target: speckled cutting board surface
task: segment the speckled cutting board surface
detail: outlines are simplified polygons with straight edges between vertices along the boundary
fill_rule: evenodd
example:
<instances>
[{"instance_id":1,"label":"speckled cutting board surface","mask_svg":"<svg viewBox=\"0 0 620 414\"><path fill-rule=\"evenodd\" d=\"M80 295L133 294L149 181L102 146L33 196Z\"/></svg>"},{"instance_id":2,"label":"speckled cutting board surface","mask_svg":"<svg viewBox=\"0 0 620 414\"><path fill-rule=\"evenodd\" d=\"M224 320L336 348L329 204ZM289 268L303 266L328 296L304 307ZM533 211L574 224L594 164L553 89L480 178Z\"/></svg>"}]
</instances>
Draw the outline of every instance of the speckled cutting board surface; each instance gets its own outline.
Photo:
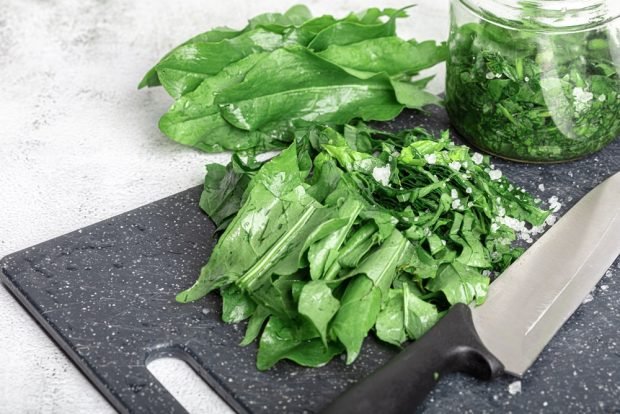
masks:
<instances>
[{"instance_id":1,"label":"speckled cutting board surface","mask_svg":"<svg viewBox=\"0 0 620 414\"><path fill-rule=\"evenodd\" d=\"M164 355L174 355L184 359L238 412L316 412L351 384L369 374L397 352L394 348L380 344L369 336L358 360L348 367L338 358L323 368L309 370L284 361L265 373L255 369L256 346L238 347L245 325L227 325L220 321L220 298L214 293L195 303L182 305L173 301L176 292L191 285L215 244L213 223L197 207L201 188L194 188L132 211L13 254L1 260L3 281L30 313L120 412L185 412L182 408L146 369L148 360ZM508 386L517 379L507 376L493 382L483 382L458 374L444 377L419 411L427 413L502 412L620 412L620 261L616 260L591 294L550 343L521 381L521 393ZM557 215L562 215L592 188L620 169L620 138L602 151L579 161L554 165L526 165L494 160L508 178L545 201L554 196L563 204ZM409 112L384 127L399 128L422 124L435 131L448 128L448 121L444 111L436 109L425 115Z\"/></svg>"}]
</instances>

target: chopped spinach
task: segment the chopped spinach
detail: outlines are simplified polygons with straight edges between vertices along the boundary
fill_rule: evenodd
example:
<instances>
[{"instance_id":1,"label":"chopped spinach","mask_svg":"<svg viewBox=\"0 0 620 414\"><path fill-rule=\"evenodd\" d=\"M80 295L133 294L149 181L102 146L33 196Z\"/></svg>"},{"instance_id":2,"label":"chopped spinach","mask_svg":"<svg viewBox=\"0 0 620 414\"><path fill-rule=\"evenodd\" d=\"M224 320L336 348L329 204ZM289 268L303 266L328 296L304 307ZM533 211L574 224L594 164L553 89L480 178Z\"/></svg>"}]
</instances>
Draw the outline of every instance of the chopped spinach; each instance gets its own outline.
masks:
<instances>
[{"instance_id":1,"label":"chopped spinach","mask_svg":"<svg viewBox=\"0 0 620 414\"><path fill-rule=\"evenodd\" d=\"M547 216L531 196L515 188L490 165L487 157L471 153L467 147L454 145L447 132L436 138L420 128L393 133L378 131L361 122L338 130L324 126L311 127L278 156L264 163L235 156L228 167L208 165L201 205L215 220L223 232L194 286L176 296L179 302L194 301L217 289L223 297L223 320L233 324L249 318L242 346L258 340L257 368L266 370L284 358L305 366L321 366L345 351L347 364L356 360L371 329L380 340L397 346L424 335L453 303L483 303L487 292L490 271L501 272L522 252L510 246L517 236L510 224L512 219L540 226Z\"/></svg>"},{"instance_id":2,"label":"chopped spinach","mask_svg":"<svg viewBox=\"0 0 620 414\"><path fill-rule=\"evenodd\" d=\"M620 78L617 59L611 53L618 47L605 29L568 33L540 32L536 30L513 30L485 21L452 28L449 42L450 54L447 66L446 105L453 126L474 145L493 154L516 160L549 162L573 159L597 151L620 135Z\"/></svg>"}]
</instances>

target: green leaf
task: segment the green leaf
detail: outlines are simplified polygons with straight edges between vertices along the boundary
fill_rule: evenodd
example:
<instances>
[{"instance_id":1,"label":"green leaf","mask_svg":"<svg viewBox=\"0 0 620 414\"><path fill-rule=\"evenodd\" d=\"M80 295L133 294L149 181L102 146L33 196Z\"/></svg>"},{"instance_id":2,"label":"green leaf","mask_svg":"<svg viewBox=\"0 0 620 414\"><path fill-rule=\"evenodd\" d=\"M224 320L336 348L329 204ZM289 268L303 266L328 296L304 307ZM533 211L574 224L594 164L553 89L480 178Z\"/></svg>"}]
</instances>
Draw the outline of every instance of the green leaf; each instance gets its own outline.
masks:
<instances>
[{"instance_id":1,"label":"green leaf","mask_svg":"<svg viewBox=\"0 0 620 414\"><path fill-rule=\"evenodd\" d=\"M235 323L246 319L251 316L256 308L256 305L250 298L234 285L228 285L228 286L221 288L220 291L223 301L222 314L222 320L227 323Z\"/></svg>"},{"instance_id":2,"label":"green leaf","mask_svg":"<svg viewBox=\"0 0 620 414\"><path fill-rule=\"evenodd\" d=\"M291 47L276 50L256 64L247 74L243 81L224 90L215 100L220 106L222 115L228 122L240 129L255 131L286 121L301 125L311 123L328 123L343 124L354 118L361 118L365 120L390 120L400 113L403 107L395 99L392 85L387 77L380 75L367 79L359 79L302 47Z\"/></svg>"},{"instance_id":3,"label":"green leaf","mask_svg":"<svg viewBox=\"0 0 620 414\"><path fill-rule=\"evenodd\" d=\"M407 41L395 36L368 39L356 43L344 45L333 44L323 51L318 53L318 55L340 66L360 72L373 74L380 73L386 73L391 76L404 75L413 75L424 69L431 67L447 59L447 47L444 42L438 45L433 40L418 43L414 40Z\"/></svg>"},{"instance_id":4,"label":"green leaf","mask_svg":"<svg viewBox=\"0 0 620 414\"><path fill-rule=\"evenodd\" d=\"M433 304L427 302L417 296L412 288L407 284L403 284L403 292L404 324L408 337L412 339L420 339L439 319L439 315L436 308Z\"/></svg>"},{"instance_id":5,"label":"green leaf","mask_svg":"<svg viewBox=\"0 0 620 414\"><path fill-rule=\"evenodd\" d=\"M208 263L202 268L200 277L191 288L178 294L176 299L181 302L187 302L199 299L214 289L236 281L257 263L282 237L291 227L298 225L301 217L308 213L308 208L315 210L316 202L304 193L297 165L296 146L293 144L259 170L254 178L246 201L220 238L212 253ZM297 195L297 199L285 198L290 193ZM292 216L283 215L284 210ZM288 211L291 205L295 211Z\"/></svg>"},{"instance_id":6,"label":"green leaf","mask_svg":"<svg viewBox=\"0 0 620 414\"><path fill-rule=\"evenodd\" d=\"M178 49L189 44L196 43L213 43L238 36L241 31L236 30L225 27L220 28L215 28L207 32L198 35L178 46L167 54L161 59L164 60L170 55L175 54ZM161 84L157 72L157 65L149 70L140 83L138 88L160 86Z\"/></svg>"},{"instance_id":7,"label":"green leaf","mask_svg":"<svg viewBox=\"0 0 620 414\"><path fill-rule=\"evenodd\" d=\"M403 301L403 291L400 289L389 289L388 298L378 316L375 327L378 338L385 342L398 346L407 340L407 334L405 331L405 321Z\"/></svg>"},{"instance_id":8,"label":"green leaf","mask_svg":"<svg viewBox=\"0 0 620 414\"><path fill-rule=\"evenodd\" d=\"M196 41L184 44L176 48L163 58L155 67L159 80L164 88L173 98L177 98L197 88L205 78L217 74L228 65L255 53L275 50L286 44L282 35L260 28L239 33L236 37L227 38L216 42L208 42Z\"/></svg>"},{"instance_id":9,"label":"green leaf","mask_svg":"<svg viewBox=\"0 0 620 414\"><path fill-rule=\"evenodd\" d=\"M362 203L354 199L347 199L344 203L338 210L338 216L346 220L345 225L340 227L327 236L311 245L309 249L308 256L311 278L315 280L324 276L327 271L336 261L338 257L340 248L344 242L346 237L362 209Z\"/></svg>"},{"instance_id":10,"label":"green leaf","mask_svg":"<svg viewBox=\"0 0 620 414\"><path fill-rule=\"evenodd\" d=\"M317 34L312 41L308 44L308 48L317 51L325 50L331 45L344 45L358 42L363 40L387 36L394 36L396 28L395 22L396 18L407 16L400 10L386 9L382 12L377 9L370 9L357 19L352 16L327 27ZM378 19L382 16L386 16L390 19L384 23Z\"/></svg>"},{"instance_id":11,"label":"green leaf","mask_svg":"<svg viewBox=\"0 0 620 414\"><path fill-rule=\"evenodd\" d=\"M260 27L267 28L271 31L281 33L293 26L297 26L301 25L306 21L311 19L312 17L310 10L304 5L294 5L283 14L279 13L266 13L256 16L248 21L248 28L255 28Z\"/></svg>"},{"instance_id":12,"label":"green leaf","mask_svg":"<svg viewBox=\"0 0 620 414\"><path fill-rule=\"evenodd\" d=\"M439 105L442 100L435 95L424 90L419 86L411 82L395 81L392 82L397 101L410 109L421 109L425 106L434 104L435 105Z\"/></svg>"},{"instance_id":13,"label":"green leaf","mask_svg":"<svg viewBox=\"0 0 620 414\"><path fill-rule=\"evenodd\" d=\"M306 283L302 289L299 299L298 309L300 314L306 316L313 324L319 333L324 344L327 348L327 328L330 321L339 309L340 303L337 299L333 297L331 290L324 281L318 280Z\"/></svg>"},{"instance_id":14,"label":"green leaf","mask_svg":"<svg viewBox=\"0 0 620 414\"><path fill-rule=\"evenodd\" d=\"M377 232L377 226L371 222L367 222L362 226L355 230L344 245L339 251L338 258L338 267L351 268L357 267L359 262L379 240L375 236ZM329 279L327 275L325 279Z\"/></svg>"},{"instance_id":15,"label":"green leaf","mask_svg":"<svg viewBox=\"0 0 620 414\"><path fill-rule=\"evenodd\" d=\"M476 271L456 261L449 264L442 265L438 272L436 277L427 284L426 288L432 292L436 292L441 291L451 305L458 303L468 304L475 300L476 304L482 304L486 298L489 282L489 278L481 275Z\"/></svg>"},{"instance_id":16,"label":"green leaf","mask_svg":"<svg viewBox=\"0 0 620 414\"><path fill-rule=\"evenodd\" d=\"M257 369L266 371L282 359L289 359L303 366L316 367L324 365L334 357L342 352L342 347L336 343L330 343L326 348L317 333L303 325L300 326L292 321L288 321L272 316L266 325L260 340L257 361Z\"/></svg>"},{"instance_id":17,"label":"green leaf","mask_svg":"<svg viewBox=\"0 0 620 414\"><path fill-rule=\"evenodd\" d=\"M206 167L206 172L204 185L199 204L202 209L206 212L220 230L224 229L228 223L241 207L243 196L248 185L256 170L261 164L243 165L246 171L239 172L242 162L240 158L235 155L232 162L225 167L219 164L208 164Z\"/></svg>"},{"instance_id":18,"label":"green leaf","mask_svg":"<svg viewBox=\"0 0 620 414\"><path fill-rule=\"evenodd\" d=\"M359 275L351 280L348 284L341 301L341 305L332 323L332 329L334 334L347 350L347 364L352 363L358 356L363 342L369 331L374 325L380 310L381 304L381 293L379 289L375 287L372 281L364 275Z\"/></svg>"},{"instance_id":19,"label":"green leaf","mask_svg":"<svg viewBox=\"0 0 620 414\"><path fill-rule=\"evenodd\" d=\"M259 305L255 310L248 322L245 335L239 346L246 346L253 342L259 335L264 324L267 319L270 315L270 311L264 307Z\"/></svg>"},{"instance_id":20,"label":"green leaf","mask_svg":"<svg viewBox=\"0 0 620 414\"><path fill-rule=\"evenodd\" d=\"M355 269L347 276L352 276L362 274L366 275L382 293L384 300L387 300L389 288L397 273L397 268L406 262L412 253L413 247L405 237L399 231L394 230L390 236L377 250L372 253Z\"/></svg>"},{"instance_id":21,"label":"green leaf","mask_svg":"<svg viewBox=\"0 0 620 414\"><path fill-rule=\"evenodd\" d=\"M234 127L224 120L220 115L219 108L214 103L214 98L227 87L241 82L249 70L267 55L263 53L257 53L230 65L217 74L204 80L196 90L178 99L161 119L159 123L160 129L168 136L176 141L186 145L192 146L207 152L217 152L225 150L269 149L281 147L292 139L292 134L286 127L276 131L259 131L247 132Z\"/></svg>"}]
</instances>

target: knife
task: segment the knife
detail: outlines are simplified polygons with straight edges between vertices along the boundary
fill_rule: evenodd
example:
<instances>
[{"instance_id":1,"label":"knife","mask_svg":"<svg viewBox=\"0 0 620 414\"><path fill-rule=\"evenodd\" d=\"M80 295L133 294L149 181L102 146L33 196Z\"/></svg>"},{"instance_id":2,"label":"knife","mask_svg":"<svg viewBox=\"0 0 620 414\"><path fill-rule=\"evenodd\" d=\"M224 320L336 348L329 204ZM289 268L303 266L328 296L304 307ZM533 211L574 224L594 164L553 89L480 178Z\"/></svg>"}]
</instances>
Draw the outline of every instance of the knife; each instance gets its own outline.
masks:
<instances>
[{"instance_id":1,"label":"knife","mask_svg":"<svg viewBox=\"0 0 620 414\"><path fill-rule=\"evenodd\" d=\"M505 373L521 377L550 340L593 288L620 253L620 172L609 178L587 194L497 279L490 286L486 302L478 307L457 304L425 335L402 351L385 365L351 388L324 409L323 414L369 413L381 414L414 412L441 377L450 372L463 372L488 381Z\"/></svg>"}]
</instances>

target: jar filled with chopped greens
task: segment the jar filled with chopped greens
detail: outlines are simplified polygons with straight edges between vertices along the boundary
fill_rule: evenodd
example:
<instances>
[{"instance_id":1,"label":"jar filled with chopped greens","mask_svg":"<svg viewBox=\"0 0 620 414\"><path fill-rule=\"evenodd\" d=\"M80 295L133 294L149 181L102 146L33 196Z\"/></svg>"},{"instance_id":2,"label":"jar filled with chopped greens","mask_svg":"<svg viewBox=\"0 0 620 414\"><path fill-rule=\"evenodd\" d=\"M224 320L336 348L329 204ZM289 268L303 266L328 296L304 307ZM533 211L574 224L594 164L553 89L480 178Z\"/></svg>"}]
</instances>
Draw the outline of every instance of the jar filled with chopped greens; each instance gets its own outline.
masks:
<instances>
[{"instance_id":1,"label":"jar filled with chopped greens","mask_svg":"<svg viewBox=\"0 0 620 414\"><path fill-rule=\"evenodd\" d=\"M446 107L454 128L474 146L494 155L518 161L537 162L556 162L576 159L599 150L620 135L620 0L452 0L450 33L446 83Z\"/></svg>"}]
</instances>

